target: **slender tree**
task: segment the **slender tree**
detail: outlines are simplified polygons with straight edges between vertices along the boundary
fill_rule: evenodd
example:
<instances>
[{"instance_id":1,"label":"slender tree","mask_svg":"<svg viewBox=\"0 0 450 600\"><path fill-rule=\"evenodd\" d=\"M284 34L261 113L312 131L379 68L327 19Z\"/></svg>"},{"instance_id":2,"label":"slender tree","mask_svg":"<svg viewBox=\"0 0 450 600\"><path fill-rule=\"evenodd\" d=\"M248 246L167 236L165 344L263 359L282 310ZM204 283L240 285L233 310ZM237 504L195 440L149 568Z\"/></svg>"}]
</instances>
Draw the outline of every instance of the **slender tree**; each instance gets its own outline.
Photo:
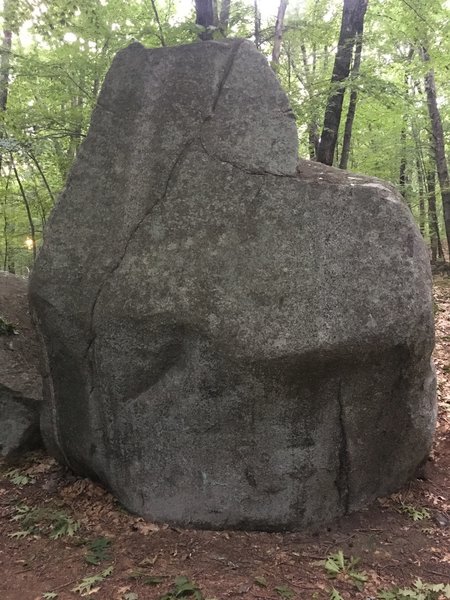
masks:
<instances>
[{"instance_id":1,"label":"slender tree","mask_svg":"<svg viewBox=\"0 0 450 600\"><path fill-rule=\"evenodd\" d=\"M0 57L0 118L3 122L4 114L6 112L9 89L10 62L12 43L12 28L11 23L13 7L13 3L12 0L4 0L3 21L3 33ZM0 122L0 141L4 136L4 124ZM0 148L0 171L1 173L2 161L2 154Z\"/></svg>"},{"instance_id":2,"label":"slender tree","mask_svg":"<svg viewBox=\"0 0 450 600\"><path fill-rule=\"evenodd\" d=\"M356 33L356 39L353 63L351 70L350 78L352 82L352 86L347 114L344 132L341 158L339 166L342 169L347 169L350 152L352 132L354 119L355 118L358 95L357 89L355 82L359 75L362 53L364 22L364 17L356 25L360 28Z\"/></svg>"},{"instance_id":3,"label":"slender tree","mask_svg":"<svg viewBox=\"0 0 450 600\"><path fill-rule=\"evenodd\" d=\"M428 204L428 215L429 231L432 260L435 263L438 259L445 260L440 237L439 226L436 205L435 167L434 159L428 166L426 183Z\"/></svg>"},{"instance_id":4,"label":"slender tree","mask_svg":"<svg viewBox=\"0 0 450 600\"><path fill-rule=\"evenodd\" d=\"M22 198L27 214L30 233L30 237L32 241L33 260L37 259L36 258L36 235L35 228L30 205L27 195L24 188L20 177L16 167L14 159L11 152L11 162L13 170Z\"/></svg>"},{"instance_id":5,"label":"slender tree","mask_svg":"<svg viewBox=\"0 0 450 600\"><path fill-rule=\"evenodd\" d=\"M363 31L365 13L367 9L368 0L344 0L340 33L331 80L331 89L326 108L324 122L318 150L318 161L331 166L335 153L346 85L350 72L355 44L359 33Z\"/></svg>"},{"instance_id":6,"label":"slender tree","mask_svg":"<svg viewBox=\"0 0 450 600\"><path fill-rule=\"evenodd\" d=\"M156 4L155 0L151 0L152 9L158 28L158 35L161 45L162 46L166 46L166 43L164 34L159 14Z\"/></svg>"},{"instance_id":7,"label":"slender tree","mask_svg":"<svg viewBox=\"0 0 450 600\"><path fill-rule=\"evenodd\" d=\"M315 47L313 44L312 59L312 65L310 69L305 43L302 43L300 47L308 92L311 98L313 86L313 80L315 75L316 63L316 52ZM311 160L315 160L317 157L319 142L319 129L317 121L313 113L307 125L308 132L309 154Z\"/></svg>"},{"instance_id":8,"label":"slender tree","mask_svg":"<svg viewBox=\"0 0 450 600\"><path fill-rule=\"evenodd\" d=\"M428 112L431 124L433 148L443 207L445 229L448 247L450 250L450 182L448 166L445 151L445 145L442 121L438 105L435 81L434 70L430 69L425 76L425 86L427 101ZM422 57L425 63L429 62L430 58L426 49L422 47Z\"/></svg>"},{"instance_id":9,"label":"slender tree","mask_svg":"<svg viewBox=\"0 0 450 600\"><path fill-rule=\"evenodd\" d=\"M404 115L400 135L400 154L399 177L399 186L401 193L406 201L408 202L407 185L408 185L407 166L407 152L406 148L407 134L406 128L407 126L406 120Z\"/></svg>"},{"instance_id":10,"label":"slender tree","mask_svg":"<svg viewBox=\"0 0 450 600\"><path fill-rule=\"evenodd\" d=\"M228 29L230 18L230 14L231 0L223 0L220 8L219 23L219 28L222 34L226 37Z\"/></svg>"},{"instance_id":11,"label":"slender tree","mask_svg":"<svg viewBox=\"0 0 450 600\"><path fill-rule=\"evenodd\" d=\"M272 59L271 63L273 68L276 69L279 63L280 56L281 52L281 48L285 15L288 3L288 0L280 0L275 26L274 37L274 41L272 53Z\"/></svg>"},{"instance_id":12,"label":"slender tree","mask_svg":"<svg viewBox=\"0 0 450 600\"><path fill-rule=\"evenodd\" d=\"M261 44L261 15L258 4L258 0L254 0L254 38L256 47L260 50Z\"/></svg>"},{"instance_id":13,"label":"slender tree","mask_svg":"<svg viewBox=\"0 0 450 600\"><path fill-rule=\"evenodd\" d=\"M9 229L8 208L8 204L7 202L10 185L11 175L11 165L6 178L6 183L2 200L3 216L3 229L4 247L3 266L3 271L11 270L8 268L11 264L10 260L9 243Z\"/></svg>"},{"instance_id":14,"label":"slender tree","mask_svg":"<svg viewBox=\"0 0 450 600\"><path fill-rule=\"evenodd\" d=\"M422 168L419 157L420 156L416 156L416 171L418 184L419 198L419 229L423 237L425 237L425 219L426 221L425 212L425 182Z\"/></svg>"}]
</instances>

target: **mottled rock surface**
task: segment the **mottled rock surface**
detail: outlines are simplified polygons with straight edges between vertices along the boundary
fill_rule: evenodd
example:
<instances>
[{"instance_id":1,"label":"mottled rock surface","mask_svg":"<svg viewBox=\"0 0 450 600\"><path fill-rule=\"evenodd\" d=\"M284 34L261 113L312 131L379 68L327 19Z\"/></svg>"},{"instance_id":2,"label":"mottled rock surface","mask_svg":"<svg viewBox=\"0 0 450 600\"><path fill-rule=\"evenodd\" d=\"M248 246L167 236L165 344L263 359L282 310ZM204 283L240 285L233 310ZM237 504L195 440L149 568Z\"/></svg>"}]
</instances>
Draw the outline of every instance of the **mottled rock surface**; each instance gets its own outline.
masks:
<instances>
[{"instance_id":1,"label":"mottled rock surface","mask_svg":"<svg viewBox=\"0 0 450 600\"><path fill-rule=\"evenodd\" d=\"M38 445L41 441L39 427L39 413L42 397L42 383L38 366L38 347L33 328L30 321L27 297L27 281L22 278L0 271L0 456L11 459Z\"/></svg>"},{"instance_id":2,"label":"mottled rock surface","mask_svg":"<svg viewBox=\"0 0 450 600\"><path fill-rule=\"evenodd\" d=\"M51 218L31 281L31 302L46 351L44 438L54 453L74 469L102 480L128 508L150 519L210 528L296 529L341 515L399 487L411 477L430 450L436 414L433 370L429 362L434 340L428 254L409 212L395 191L383 182L297 160L297 132L288 102L266 62L248 42L232 41L148 50L136 43L117 54L102 89L87 138Z\"/></svg>"}]
</instances>

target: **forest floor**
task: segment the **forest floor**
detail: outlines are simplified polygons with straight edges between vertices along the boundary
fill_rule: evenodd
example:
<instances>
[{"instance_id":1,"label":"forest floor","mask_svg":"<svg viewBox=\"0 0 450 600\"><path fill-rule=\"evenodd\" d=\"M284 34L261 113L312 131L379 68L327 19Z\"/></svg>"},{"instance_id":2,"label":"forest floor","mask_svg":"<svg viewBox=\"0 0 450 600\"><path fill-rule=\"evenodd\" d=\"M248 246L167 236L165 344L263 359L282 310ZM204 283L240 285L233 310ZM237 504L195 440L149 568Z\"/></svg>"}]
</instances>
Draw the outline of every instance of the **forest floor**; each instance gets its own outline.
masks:
<instances>
[{"instance_id":1,"label":"forest floor","mask_svg":"<svg viewBox=\"0 0 450 600\"><path fill-rule=\"evenodd\" d=\"M437 343L435 357L438 380L439 420L434 449L423 479L414 481L399 493L376 502L368 509L341 519L315 532L287 534L276 533L218 532L187 530L152 524L125 512L101 486L75 476L43 453L32 453L13 471L4 464L0 476L0 600L71 599L86 595L101 600L173 600L184 597L200 600L243 599L356 600L413 598L424 600L450 597L450 585L442 594L419 591L420 584L450 584L450 278L439 278L435 286Z\"/></svg>"}]
</instances>

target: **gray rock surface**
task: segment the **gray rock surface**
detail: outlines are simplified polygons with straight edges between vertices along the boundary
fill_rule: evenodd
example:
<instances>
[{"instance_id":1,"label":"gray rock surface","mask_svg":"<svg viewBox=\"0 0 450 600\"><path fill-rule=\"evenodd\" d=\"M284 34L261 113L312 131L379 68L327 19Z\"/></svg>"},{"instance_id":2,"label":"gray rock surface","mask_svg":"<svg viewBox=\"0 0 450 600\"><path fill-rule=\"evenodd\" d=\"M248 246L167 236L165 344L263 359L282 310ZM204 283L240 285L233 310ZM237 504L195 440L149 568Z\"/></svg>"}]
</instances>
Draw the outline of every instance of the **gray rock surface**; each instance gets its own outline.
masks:
<instances>
[{"instance_id":1,"label":"gray rock surface","mask_svg":"<svg viewBox=\"0 0 450 600\"><path fill-rule=\"evenodd\" d=\"M46 352L44 437L49 449L75 470L101 479L129 509L150 519L210 528L297 529L341 515L396 489L411 478L430 450L436 417L434 376L430 361L434 338L428 253L407 208L389 184L306 162L297 163L297 132L288 102L266 62L249 42L233 41L148 50L136 43L118 54L106 78L88 135L49 224L31 281L31 303Z\"/></svg>"},{"instance_id":2,"label":"gray rock surface","mask_svg":"<svg viewBox=\"0 0 450 600\"><path fill-rule=\"evenodd\" d=\"M27 296L27 281L22 278L0 271L0 437L0 456L9 459L17 458L22 452L38 446L41 442L39 426L39 414L42 397L42 383L38 366L38 346L29 315Z\"/></svg>"}]
</instances>

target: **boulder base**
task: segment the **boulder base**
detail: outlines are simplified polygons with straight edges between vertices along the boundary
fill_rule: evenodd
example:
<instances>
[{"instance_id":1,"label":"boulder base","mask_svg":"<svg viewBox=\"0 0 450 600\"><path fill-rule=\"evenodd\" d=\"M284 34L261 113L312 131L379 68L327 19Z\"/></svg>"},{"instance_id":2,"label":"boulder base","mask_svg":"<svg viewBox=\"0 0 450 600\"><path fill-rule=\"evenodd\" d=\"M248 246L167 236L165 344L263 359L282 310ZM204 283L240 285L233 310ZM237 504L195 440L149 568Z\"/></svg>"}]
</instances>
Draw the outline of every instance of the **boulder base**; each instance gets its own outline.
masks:
<instances>
[{"instance_id":1,"label":"boulder base","mask_svg":"<svg viewBox=\"0 0 450 600\"><path fill-rule=\"evenodd\" d=\"M149 50L136 43L117 55L104 83L87 138L52 217L31 280L31 302L46 351L44 438L51 451L75 470L101 479L129 509L150 519L207 528L297 529L342 515L402 486L430 452L436 414L433 370L429 362L434 340L428 253L406 205L387 183L297 160L297 131L287 100L265 60L249 42L238 41Z\"/></svg>"}]
</instances>

